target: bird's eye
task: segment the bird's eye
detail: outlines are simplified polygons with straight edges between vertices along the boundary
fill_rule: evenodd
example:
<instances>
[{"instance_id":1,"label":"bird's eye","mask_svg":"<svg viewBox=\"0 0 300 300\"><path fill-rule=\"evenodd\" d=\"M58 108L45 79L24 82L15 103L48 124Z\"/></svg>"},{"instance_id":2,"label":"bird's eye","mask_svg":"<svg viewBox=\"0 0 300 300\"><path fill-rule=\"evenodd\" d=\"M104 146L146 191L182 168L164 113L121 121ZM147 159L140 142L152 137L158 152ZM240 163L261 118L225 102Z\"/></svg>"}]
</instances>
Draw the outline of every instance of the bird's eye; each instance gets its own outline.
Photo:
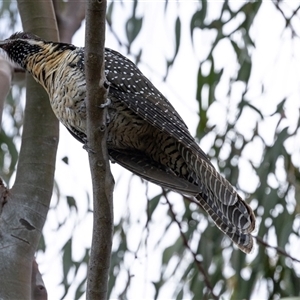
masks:
<instances>
[{"instance_id":1,"label":"bird's eye","mask_svg":"<svg viewBox=\"0 0 300 300\"><path fill-rule=\"evenodd\" d=\"M71 68L75 68L77 65L74 63L69 63L69 65Z\"/></svg>"}]
</instances>

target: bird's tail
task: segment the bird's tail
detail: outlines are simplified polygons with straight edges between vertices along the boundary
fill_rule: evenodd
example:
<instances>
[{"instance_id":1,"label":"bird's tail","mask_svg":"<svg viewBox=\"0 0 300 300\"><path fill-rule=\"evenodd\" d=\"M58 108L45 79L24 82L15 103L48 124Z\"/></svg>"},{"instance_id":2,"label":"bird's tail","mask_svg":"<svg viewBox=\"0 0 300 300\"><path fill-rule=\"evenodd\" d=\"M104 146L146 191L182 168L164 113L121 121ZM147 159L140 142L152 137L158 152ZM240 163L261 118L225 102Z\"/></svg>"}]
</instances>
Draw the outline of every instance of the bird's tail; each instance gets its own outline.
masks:
<instances>
[{"instance_id":1,"label":"bird's tail","mask_svg":"<svg viewBox=\"0 0 300 300\"><path fill-rule=\"evenodd\" d=\"M200 206L207 212L219 229L233 241L237 245L239 249L246 253L250 253L253 247L253 239L250 232L253 231L255 222L253 213L250 207L241 199L244 205L250 209L248 215L241 215L236 207L224 207L224 209L236 215L233 217L234 221L230 218L230 215L226 216L223 212L225 211L218 208L208 200L207 200L205 195L198 194L195 198L198 200ZM236 223L236 219L241 219L245 218L250 220L250 226L247 228L241 229L240 222Z\"/></svg>"},{"instance_id":2,"label":"bird's tail","mask_svg":"<svg viewBox=\"0 0 300 300\"><path fill-rule=\"evenodd\" d=\"M218 227L243 251L247 253L251 252L253 245L253 240L251 234L255 227L255 217L253 212L249 205L241 198L229 182L225 178L220 175L210 162L204 159L197 153L186 148L181 150L186 162L188 161L189 168L192 168L194 173L193 177L199 188L199 192L195 197L203 209L207 212Z\"/></svg>"}]
</instances>

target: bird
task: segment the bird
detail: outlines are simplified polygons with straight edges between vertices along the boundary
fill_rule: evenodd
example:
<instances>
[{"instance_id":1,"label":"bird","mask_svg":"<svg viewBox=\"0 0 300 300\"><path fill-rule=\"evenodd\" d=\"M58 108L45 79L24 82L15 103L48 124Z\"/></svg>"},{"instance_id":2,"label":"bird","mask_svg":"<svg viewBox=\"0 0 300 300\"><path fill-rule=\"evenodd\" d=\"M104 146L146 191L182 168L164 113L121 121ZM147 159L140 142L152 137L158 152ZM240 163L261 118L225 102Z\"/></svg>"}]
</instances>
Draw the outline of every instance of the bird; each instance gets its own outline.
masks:
<instances>
[{"instance_id":1,"label":"bird","mask_svg":"<svg viewBox=\"0 0 300 300\"><path fill-rule=\"evenodd\" d=\"M118 52L109 48L104 48L105 77L108 83L107 128L107 138L106 142L110 160L119 164L133 173L146 180L165 188L193 198L211 218L219 229L234 242L239 249L246 253L250 253L253 248L253 237L251 233L255 228L255 216L252 209L240 196L231 184L219 173L191 135L185 122L166 98L143 74L133 62ZM16 32L7 39L0 43L0 47L10 61L29 72L37 82L41 84L48 93L52 110L59 120L77 140L86 145L87 141L86 128L86 87L84 58L85 48L65 43L46 41L32 33L24 32Z\"/></svg>"}]
</instances>

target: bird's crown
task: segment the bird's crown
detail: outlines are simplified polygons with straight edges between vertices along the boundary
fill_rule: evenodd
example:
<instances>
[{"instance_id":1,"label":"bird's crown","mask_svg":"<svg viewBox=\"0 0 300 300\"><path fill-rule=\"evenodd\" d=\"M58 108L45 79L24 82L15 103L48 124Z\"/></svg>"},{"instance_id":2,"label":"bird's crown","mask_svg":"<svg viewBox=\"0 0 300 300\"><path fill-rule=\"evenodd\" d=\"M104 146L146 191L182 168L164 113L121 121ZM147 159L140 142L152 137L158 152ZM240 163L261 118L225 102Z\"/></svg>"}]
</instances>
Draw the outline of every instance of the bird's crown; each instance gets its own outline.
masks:
<instances>
[{"instance_id":1,"label":"bird's crown","mask_svg":"<svg viewBox=\"0 0 300 300\"><path fill-rule=\"evenodd\" d=\"M37 36L33 34L25 32L17 32L12 35L6 40L0 42L0 48L2 48L7 55L10 60L24 68L26 63L26 59L30 54L34 54L39 52L43 49L42 45L45 44L43 40Z\"/></svg>"},{"instance_id":2,"label":"bird's crown","mask_svg":"<svg viewBox=\"0 0 300 300\"><path fill-rule=\"evenodd\" d=\"M60 52L66 50L75 50L76 48L74 45L62 43L52 42L47 42L39 37L31 33L25 32L17 32L12 35L7 39L3 41L0 41L0 48L2 48L10 60L22 67L26 69L27 58L44 50L44 54L47 55L48 52L51 47L51 52L56 51Z\"/></svg>"}]
</instances>

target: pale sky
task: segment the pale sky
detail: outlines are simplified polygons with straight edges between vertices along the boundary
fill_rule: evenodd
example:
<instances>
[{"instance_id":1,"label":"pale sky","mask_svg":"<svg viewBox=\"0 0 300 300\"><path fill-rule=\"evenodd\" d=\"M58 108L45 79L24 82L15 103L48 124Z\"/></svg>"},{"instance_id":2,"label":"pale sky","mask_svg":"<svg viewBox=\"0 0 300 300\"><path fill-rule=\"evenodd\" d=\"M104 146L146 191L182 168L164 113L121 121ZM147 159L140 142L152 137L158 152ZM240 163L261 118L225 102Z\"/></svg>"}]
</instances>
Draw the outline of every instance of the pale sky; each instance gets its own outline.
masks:
<instances>
[{"instance_id":1,"label":"pale sky","mask_svg":"<svg viewBox=\"0 0 300 300\"><path fill-rule=\"evenodd\" d=\"M196 99L196 77L200 60L204 59L216 34L212 31L194 31L194 46L191 41L189 24L190 16L198 6L198 1L183 1L179 4L170 0L166 14L163 13L164 1L139 1L138 14L142 15L146 12L142 32L132 46L132 51L136 52L143 46L142 62L139 66L143 72L170 101L188 125L190 131L194 136L198 121L198 105ZM60 140L57 157L56 178L62 196L74 196L78 206L78 215L73 212L70 216L66 216L67 207L62 200L56 210L50 210L44 231L47 244L46 254L39 253L37 258L48 292L49 299L60 299L63 289L58 286L61 280L61 268L62 260L59 250L71 234L74 238L73 259L81 259L91 242L92 224L91 214L86 218L87 202L87 193L91 196L91 183L87 155L80 144L61 125L60 130ZM295 109L295 100L299 104L300 46L299 39L291 40L289 34L283 34L284 22L272 3L265 1L250 32L257 46L253 51L253 68L247 98L264 114L270 114L275 111L276 106L285 96L289 97L286 103L288 120L282 125L295 127L300 113ZM160 204L152 219L148 233L144 228L147 218L146 213L147 199L160 193L160 188L152 184L142 185L140 179L117 165L112 165L112 170L116 183L114 197L115 223L125 214L130 214L132 227L128 231L129 248L133 251L137 251L141 240L147 239L147 247L143 242L136 259L133 255L128 254L125 260L125 265L133 275L128 293L128 299L152 299L154 295L154 288L150 281L158 280L162 248L172 244L178 236L178 230L176 226L171 227L160 246L155 247L157 240L168 221L165 217L167 209L166 205ZM245 88L242 82L234 83L232 96L227 96L229 80L236 73L236 57L229 44L225 41L213 52L217 68L224 68L224 77L216 92L216 101L209 111L210 122L217 125L216 130L221 130L226 118L233 118L237 110L236 104ZM259 141L247 146L239 163L241 174L238 185L248 193L253 192L260 180L253 172L248 160L252 160L256 164L260 163L262 153ZM182 23L182 34L180 50L174 65L169 71L169 75L166 82L162 80L165 73L165 59L172 57L174 49L174 20L179 13ZM115 4L114 19L114 28L121 40L126 41L124 27L125 18L131 13L131 2L125 0L123 5ZM271 143L277 118L267 118L260 125L259 131L267 143ZM248 112L244 123L238 122L235 127L245 136L250 135L258 116ZM126 55L126 49L120 47L108 29L105 45ZM172 201L175 210L180 216L184 206L180 195L172 194ZM171 297L177 280L171 280L161 293L161 297L167 299ZM209 13L211 19L219 15L221 2L209 3ZM78 46L84 46L84 25L75 35L73 43ZM201 141L201 146L206 153L210 148L211 140L209 136ZM289 152L299 152L299 144L294 141L288 141ZM236 20L228 24L227 31L235 27L234 22L242 22L243 16L239 15ZM119 294L125 286L119 279L114 296ZM84 266L75 279L79 282L86 275ZM66 220L65 225L57 234L54 230L59 222ZM264 299L264 286L257 287L257 295ZM66 300L73 299L75 288L71 287ZM65 165L61 159L65 156L69 156L69 166ZM199 231L207 225L207 220L201 220ZM265 94L261 96L261 81L265 86ZM295 155L293 159L300 166L300 157ZM299 241L294 254L300 251ZM125 281L127 276L125 271L121 271ZM256 252L248 257L253 260ZM231 273L229 266L224 272ZM175 262L170 261L170 270ZM229 114L225 115L225 110L229 108ZM226 156L226 149L220 154ZM55 196L51 205L56 204ZM186 261L192 259L186 256Z\"/></svg>"}]
</instances>

